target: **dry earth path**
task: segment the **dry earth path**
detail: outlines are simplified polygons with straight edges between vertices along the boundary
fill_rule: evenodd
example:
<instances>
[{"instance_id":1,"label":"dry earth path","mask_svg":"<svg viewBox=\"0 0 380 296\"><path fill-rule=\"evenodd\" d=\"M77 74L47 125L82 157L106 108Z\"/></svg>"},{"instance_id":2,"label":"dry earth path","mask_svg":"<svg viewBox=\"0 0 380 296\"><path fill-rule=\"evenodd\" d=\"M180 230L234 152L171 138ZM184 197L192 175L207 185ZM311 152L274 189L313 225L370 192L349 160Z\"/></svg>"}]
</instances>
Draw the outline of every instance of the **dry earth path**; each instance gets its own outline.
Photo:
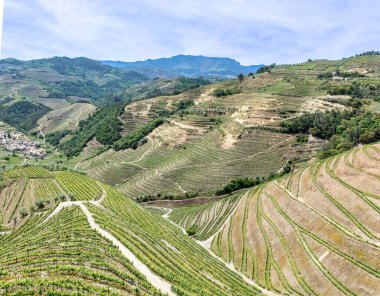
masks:
<instances>
[{"instance_id":1,"label":"dry earth path","mask_svg":"<svg viewBox=\"0 0 380 296\"><path fill-rule=\"evenodd\" d=\"M99 226L95 221L91 213L86 206L86 202L82 201L67 201L59 204L57 207L42 223L46 223L50 219L60 212L63 209L72 206L79 206L85 215L89 224L91 228L95 230L101 235L110 241L117 247L125 258L129 260L138 271L141 272L152 285L164 293L166 293L171 296L174 296L175 294L171 289L171 284L154 273L142 262L125 246L114 236L109 232ZM100 202L106 197L106 192L103 188L103 193L100 199L96 201L91 201L92 204L102 207Z\"/></svg>"}]
</instances>

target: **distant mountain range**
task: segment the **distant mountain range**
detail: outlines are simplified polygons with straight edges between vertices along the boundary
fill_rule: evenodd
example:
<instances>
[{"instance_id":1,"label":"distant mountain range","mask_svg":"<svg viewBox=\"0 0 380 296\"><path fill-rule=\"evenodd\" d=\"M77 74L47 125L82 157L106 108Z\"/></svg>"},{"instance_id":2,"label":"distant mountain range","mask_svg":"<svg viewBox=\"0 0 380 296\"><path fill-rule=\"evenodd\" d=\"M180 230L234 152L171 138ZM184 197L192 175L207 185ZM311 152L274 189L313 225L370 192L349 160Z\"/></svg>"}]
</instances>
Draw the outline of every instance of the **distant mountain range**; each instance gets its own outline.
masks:
<instances>
[{"instance_id":1,"label":"distant mountain range","mask_svg":"<svg viewBox=\"0 0 380 296\"><path fill-rule=\"evenodd\" d=\"M202 76L206 78L231 78L236 76L241 73L245 74L254 73L263 65L244 66L235 60L228 58L220 58L200 56L184 55L178 55L173 57L156 59L155 60L149 59L145 61L127 62L106 60L101 62L107 65L118 68L122 68L138 72L147 76L150 78L161 77L176 77L180 76L192 78Z\"/></svg>"}]
</instances>

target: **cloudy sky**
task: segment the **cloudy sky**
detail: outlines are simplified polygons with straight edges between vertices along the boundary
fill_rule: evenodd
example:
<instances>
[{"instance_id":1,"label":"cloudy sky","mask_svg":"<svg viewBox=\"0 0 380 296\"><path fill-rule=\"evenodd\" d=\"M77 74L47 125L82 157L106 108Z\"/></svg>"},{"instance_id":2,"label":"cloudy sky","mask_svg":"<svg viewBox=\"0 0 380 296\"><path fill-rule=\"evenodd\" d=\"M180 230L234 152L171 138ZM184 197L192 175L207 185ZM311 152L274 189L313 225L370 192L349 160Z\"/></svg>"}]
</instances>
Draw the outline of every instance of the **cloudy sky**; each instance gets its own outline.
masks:
<instances>
[{"instance_id":1,"label":"cloudy sky","mask_svg":"<svg viewBox=\"0 0 380 296\"><path fill-rule=\"evenodd\" d=\"M380 50L380 1L376 0L228 0L69 0L5 0L2 51L2 57L12 57L27 59L57 56L84 56L96 59L106 59L131 61L185 54L225 57L231 57L246 65L250 64L287 63L299 62L312 58L338 58L350 56L368 50Z\"/></svg>"}]
</instances>

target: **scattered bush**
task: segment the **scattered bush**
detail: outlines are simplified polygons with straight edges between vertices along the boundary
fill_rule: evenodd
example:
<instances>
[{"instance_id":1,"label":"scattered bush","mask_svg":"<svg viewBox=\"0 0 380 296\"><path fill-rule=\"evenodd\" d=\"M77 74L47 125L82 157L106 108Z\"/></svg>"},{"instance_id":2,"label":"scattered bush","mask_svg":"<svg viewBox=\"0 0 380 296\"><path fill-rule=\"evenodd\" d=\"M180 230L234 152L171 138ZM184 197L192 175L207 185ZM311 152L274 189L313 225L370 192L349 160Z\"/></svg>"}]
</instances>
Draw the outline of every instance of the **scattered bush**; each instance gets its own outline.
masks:
<instances>
[{"instance_id":1,"label":"scattered bush","mask_svg":"<svg viewBox=\"0 0 380 296\"><path fill-rule=\"evenodd\" d=\"M21 218L23 218L27 216L27 214L28 214L26 209L25 208L21 208L19 211Z\"/></svg>"},{"instance_id":2,"label":"scattered bush","mask_svg":"<svg viewBox=\"0 0 380 296\"><path fill-rule=\"evenodd\" d=\"M223 97L232 95L240 93L240 91L238 89L234 88L230 88L224 89L220 88L216 88L213 92L213 95L217 97Z\"/></svg>"},{"instance_id":3,"label":"scattered bush","mask_svg":"<svg viewBox=\"0 0 380 296\"><path fill-rule=\"evenodd\" d=\"M39 198L35 201L35 205L37 206L37 209L41 209L44 208L45 204L44 200Z\"/></svg>"},{"instance_id":4,"label":"scattered bush","mask_svg":"<svg viewBox=\"0 0 380 296\"><path fill-rule=\"evenodd\" d=\"M330 79L336 76L344 78L349 78L364 77L364 75L358 72L343 72L339 70L338 70L334 72L328 72L320 74L318 76L319 79Z\"/></svg>"},{"instance_id":5,"label":"scattered bush","mask_svg":"<svg viewBox=\"0 0 380 296\"><path fill-rule=\"evenodd\" d=\"M359 143L367 144L380 140L380 115L368 113L364 113L357 116L351 117L350 119L344 120L341 123L336 129L336 133L329 141L318 155L319 158L325 158L345 151L351 149L355 145Z\"/></svg>"},{"instance_id":6,"label":"scattered bush","mask_svg":"<svg viewBox=\"0 0 380 296\"><path fill-rule=\"evenodd\" d=\"M276 64L274 64L267 66L263 66L258 69L256 73L258 74L268 72L270 72L271 69L275 68Z\"/></svg>"},{"instance_id":7,"label":"scattered bush","mask_svg":"<svg viewBox=\"0 0 380 296\"><path fill-rule=\"evenodd\" d=\"M327 92L331 95L349 95L355 98L363 99L364 98L369 99L373 99L379 102L380 98L380 83L368 83L370 82L365 83L363 82L359 83L355 81L351 84L345 84L329 86Z\"/></svg>"},{"instance_id":8,"label":"scattered bush","mask_svg":"<svg viewBox=\"0 0 380 296\"><path fill-rule=\"evenodd\" d=\"M194 236L196 233L196 226L194 225L190 227L191 228L186 229L187 234L190 236Z\"/></svg>"},{"instance_id":9,"label":"scattered bush","mask_svg":"<svg viewBox=\"0 0 380 296\"><path fill-rule=\"evenodd\" d=\"M323 73L318 75L318 79L329 79L333 78L333 73L331 72L325 72L327 73Z\"/></svg>"},{"instance_id":10,"label":"scattered bush","mask_svg":"<svg viewBox=\"0 0 380 296\"><path fill-rule=\"evenodd\" d=\"M299 143L307 143L308 141L308 137L304 135L297 135L296 137L296 141Z\"/></svg>"},{"instance_id":11,"label":"scattered bush","mask_svg":"<svg viewBox=\"0 0 380 296\"><path fill-rule=\"evenodd\" d=\"M255 179L249 178L236 179L232 180L220 190L219 189L216 193L217 196L228 194L241 189L248 188L259 185L264 182L269 181L282 176L291 172L292 170L292 161L288 161L283 167L281 171L278 173L271 172L268 176L267 178L261 177L263 178L257 177Z\"/></svg>"},{"instance_id":12,"label":"scattered bush","mask_svg":"<svg viewBox=\"0 0 380 296\"><path fill-rule=\"evenodd\" d=\"M372 50L373 51L367 51L356 55L356 57L360 56L371 55L380 55L380 51L376 51Z\"/></svg>"},{"instance_id":13,"label":"scattered bush","mask_svg":"<svg viewBox=\"0 0 380 296\"><path fill-rule=\"evenodd\" d=\"M228 194L235 191L242 189L247 188L258 185L261 183L261 179L258 177L254 178L256 179L247 178L230 180L232 181L225 186L224 186L222 190L218 190L216 193L216 195L221 195Z\"/></svg>"},{"instance_id":14,"label":"scattered bush","mask_svg":"<svg viewBox=\"0 0 380 296\"><path fill-rule=\"evenodd\" d=\"M199 88L199 87L207 85L211 83L210 81L203 78L204 77L194 78L188 78L182 77L177 79L179 83L176 85L175 86L175 95L177 92L177 94L193 89Z\"/></svg>"}]
</instances>

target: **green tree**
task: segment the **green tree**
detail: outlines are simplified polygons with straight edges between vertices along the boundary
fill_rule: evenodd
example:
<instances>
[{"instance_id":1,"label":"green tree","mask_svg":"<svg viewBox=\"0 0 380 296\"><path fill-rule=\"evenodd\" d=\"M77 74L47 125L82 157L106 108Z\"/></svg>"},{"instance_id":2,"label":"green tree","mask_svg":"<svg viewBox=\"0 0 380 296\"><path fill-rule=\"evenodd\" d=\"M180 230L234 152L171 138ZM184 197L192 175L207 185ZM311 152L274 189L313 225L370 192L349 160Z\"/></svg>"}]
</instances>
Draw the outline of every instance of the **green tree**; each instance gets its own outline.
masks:
<instances>
[{"instance_id":1,"label":"green tree","mask_svg":"<svg viewBox=\"0 0 380 296\"><path fill-rule=\"evenodd\" d=\"M35 205L36 205L38 209L40 209L44 208L45 204L44 200L40 198L39 198L35 201Z\"/></svg>"},{"instance_id":2,"label":"green tree","mask_svg":"<svg viewBox=\"0 0 380 296\"><path fill-rule=\"evenodd\" d=\"M21 208L19 211L20 215L22 218L26 216L27 216L28 213L27 212L25 208Z\"/></svg>"}]
</instances>

